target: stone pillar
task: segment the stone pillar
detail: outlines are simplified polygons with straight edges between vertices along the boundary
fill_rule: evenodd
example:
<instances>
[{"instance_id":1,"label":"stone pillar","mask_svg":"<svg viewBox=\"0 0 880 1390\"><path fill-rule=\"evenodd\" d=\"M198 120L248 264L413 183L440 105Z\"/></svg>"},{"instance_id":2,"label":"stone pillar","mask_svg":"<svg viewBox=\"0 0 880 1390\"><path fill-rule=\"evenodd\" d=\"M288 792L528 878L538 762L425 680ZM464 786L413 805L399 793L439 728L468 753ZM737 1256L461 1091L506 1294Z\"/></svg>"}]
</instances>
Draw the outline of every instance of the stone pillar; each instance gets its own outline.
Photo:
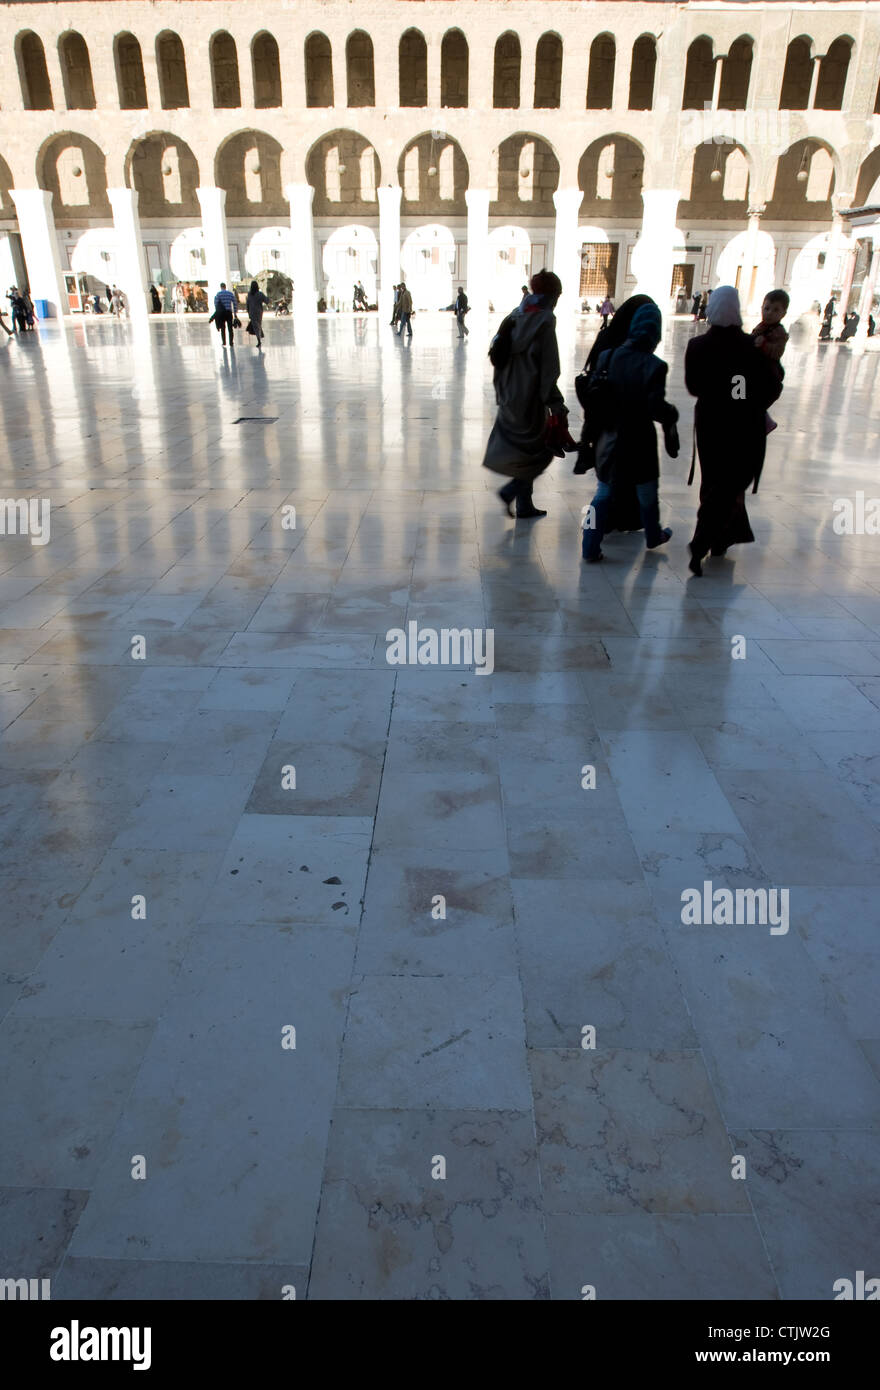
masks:
<instances>
[{"instance_id":1,"label":"stone pillar","mask_svg":"<svg viewBox=\"0 0 880 1390\"><path fill-rule=\"evenodd\" d=\"M521 43L520 94L520 109L533 110L534 106L537 40L533 38L523 37Z\"/></svg>"},{"instance_id":2,"label":"stone pillar","mask_svg":"<svg viewBox=\"0 0 880 1390\"><path fill-rule=\"evenodd\" d=\"M711 105L711 109L714 111L718 110L718 104L720 96L720 90L723 72L723 56L715 56L714 62L715 66L713 91Z\"/></svg>"},{"instance_id":3,"label":"stone pillar","mask_svg":"<svg viewBox=\"0 0 880 1390\"><path fill-rule=\"evenodd\" d=\"M765 209L764 205L749 207L747 229L743 263L743 281L741 285L740 300L743 314L752 314L755 310L754 300L757 296L757 277L755 277L755 287L752 291L752 278L757 268L757 248L761 217Z\"/></svg>"},{"instance_id":4,"label":"stone pillar","mask_svg":"<svg viewBox=\"0 0 880 1390\"><path fill-rule=\"evenodd\" d=\"M810 89L807 106L807 110L813 110L820 71L820 56L817 54L813 61Z\"/></svg>"},{"instance_id":5,"label":"stone pillar","mask_svg":"<svg viewBox=\"0 0 880 1390\"><path fill-rule=\"evenodd\" d=\"M654 299L665 318L669 311L672 272L676 239L676 216L681 195L678 190L656 189L642 191L644 209L640 236L632 255L632 270L638 280L634 292L648 294Z\"/></svg>"},{"instance_id":6,"label":"stone pillar","mask_svg":"<svg viewBox=\"0 0 880 1390\"><path fill-rule=\"evenodd\" d=\"M11 189L10 193L15 205L28 277L31 298L48 300L50 316L61 318L67 306L58 241L52 206L52 195L43 189Z\"/></svg>"},{"instance_id":7,"label":"stone pillar","mask_svg":"<svg viewBox=\"0 0 880 1390\"><path fill-rule=\"evenodd\" d=\"M315 255L312 207L314 188L307 183L290 183L285 188L285 195L289 201L292 238L294 291L293 300L293 314L295 322L305 326L315 323L317 307L317 297L315 285Z\"/></svg>"},{"instance_id":8,"label":"stone pillar","mask_svg":"<svg viewBox=\"0 0 880 1390\"><path fill-rule=\"evenodd\" d=\"M628 49L623 43L618 43L616 48L612 103L612 111L623 112L628 110L631 61L632 52L631 45Z\"/></svg>"},{"instance_id":9,"label":"stone pillar","mask_svg":"<svg viewBox=\"0 0 880 1390\"><path fill-rule=\"evenodd\" d=\"M117 252L118 282L127 300L131 319L146 320L148 314L148 294L144 263L144 256L138 210L139 192L126 188L108 188L108 197L112 208Z\"/></svg>"},{"instance_id":10,"label":"stone pillar","mask_svg":"<svg viewBox=\"0 0 880 1390\"><path fill-rule=\"evenodd\" d=\"M380 186L377 190L379 205L379 274L378 312L381 324L390 322L393 306L393 286L400 281L400 212L402 189L398 186Z\"/></svg>"},{"instance_id":11,"label":"stone pillar","mask_svg":"<svg viewBox=\"0 0 880 1390\"><path fill-rule=\"evenodd\" d=\"M582 190L569 188L555 191L553 198L556 214L554 237L553 271L562 282L562 293L556 312L558 320L571 316L579 304L580 270L580 248L578 244L578 222L580 206L583 200Z\"/></svg>"},{"instance_id":12,"label":"stone pillar","mask_svg":"<svg viewBox=\"0 0 880 1390\"><path fill-rule=\"evenodd\" d=\"M858 309L860 320L853 342L854 346L861 348L867 339L868 323L868 317L871 311L875 294L877 290L878 272L880 268L880 245L876 239L872 241L872 254L871 259L862 289Z\"/></svg>"},{"instance_id":13,"label":"stone pillar","mask_svg":"<svg viewBox=\"0 0 880 1390\"><path fill-rule=\"evenodd\" d=\"M202 214L202 225L206 257L206 276L208 283L209 308L213 308L213 300L223 280L231 289L228 265L228 241L225 211L226 190L210 186L196 188Z\"/></svg>"},{"instance_id":14,"label":"stone pillar","mask_svg":"<svg viewBox=\"0 0 880 1390\"><path fill-rule=\"evenodd\" d=\"M838 302L840 315L847 313L849 298L851 293L857 253L857 244L854 238L844 251L844 261Z\"/></svg>"},{"instance_id":15,"label":"stone pillar","mask_svg":"<svg viewBox=\"0 0 880 1390\"><path fill-rule=\"evenodd\" d=\"M465 197L468 211L467 224L467 295L473 319L488 313L488 284L489 274L488 217L490 197L488 190L466 190Z\"/></svg>"},{"instance_id":16,"label":"stone pillar","mask_svg":"<svg viewBox=\"0 0 880 1390\"><path fill-rule=\"evenodd\" d=\"M441 110L441 40L439 36L432 36L427 39L427 107L433 112L438 114ZM431 123L434 129L443 128L443 120L435 115Z\"/></svg>"}]
</instances>

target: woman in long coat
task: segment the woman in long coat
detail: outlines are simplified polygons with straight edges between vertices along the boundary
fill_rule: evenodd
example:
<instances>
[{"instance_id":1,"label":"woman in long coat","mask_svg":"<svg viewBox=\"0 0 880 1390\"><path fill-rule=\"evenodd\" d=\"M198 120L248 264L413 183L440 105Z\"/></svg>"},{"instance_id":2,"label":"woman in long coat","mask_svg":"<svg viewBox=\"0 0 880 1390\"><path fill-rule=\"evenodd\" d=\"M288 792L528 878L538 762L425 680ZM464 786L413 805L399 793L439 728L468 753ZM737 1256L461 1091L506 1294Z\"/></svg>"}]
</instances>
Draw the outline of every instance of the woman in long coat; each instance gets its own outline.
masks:
<instances>
[{"instance_id":1,"label":"woman in long coat","mask_svg":"<svg viewBox=\"0 0 880 1390\"><path fill-rule=\"evenodd\" d=\"M669 451L678 453L677 435L673 430L679 414L675 406L664 398L668 365L654 354L661 337L661 314L655 303L648 301L633 314L625 342L620 346L602 353L597 366L607 371L612 397L610 412L595 442L595 466L598 483L583 533L583 557L592 564L602 559L601 543L606 527L608 505L615 490L635 490L647 548L653 549L669 541L672 529L660 527L658 497L659 464L655 421L663 425Z\"/></svg>"},{"instance_id":2,"label":"woman in long coat","mask_svg":"<svg viewBox=\"0 0 880 1390\"><path fill-rule=\"evenodd\" d=\"M782 385L774 364L756 347L752 338L743 332L738 293L732 286L721 286L712 293L707 314L710 326L706 334L691 340L685 353L685 382L689 393L696 396L695 427L701 472L700 503L691 549L690 569L696 576L702 575L702 561L708 553L722 557L730 545L754 541L745 504L745 491L751 484L756 492L766 452L766 410L781 395Z\"/></svg>"},{"instance_id":3,"label":"woman in long coat","mask_svg":"<svg viewBox=\"0 0 880 1390\"><path fill-rule=\"evenodd\" d=\"M494 384L498 409L482 465L511 479L498 493L509 515L515 501L517 518L545 517L546 511L534 507L532 497L533 481L547 468L555 452L547 440L546 429L549 414L567 417L567 408L557 385L560 369L553 310L563 288L557 276L545 270L534 275L529 283L531 291L501 325L492 348L502 339L505 360L495 367Z\"/></svg>"},{"instance_id":4,"label":"woman in long coat","mask_svg":"<svg viewBox=\"0 0 880 1390\"><path fill-rule=\"evenodd\" d=\"M254 334L258 348L260 348L263 336L262 327L262 322L264 307L268 302L267 297L260 291L257 280L251 282L246 302L246 306L250 322L253 326Z\"/></svg>"}]
</instances>

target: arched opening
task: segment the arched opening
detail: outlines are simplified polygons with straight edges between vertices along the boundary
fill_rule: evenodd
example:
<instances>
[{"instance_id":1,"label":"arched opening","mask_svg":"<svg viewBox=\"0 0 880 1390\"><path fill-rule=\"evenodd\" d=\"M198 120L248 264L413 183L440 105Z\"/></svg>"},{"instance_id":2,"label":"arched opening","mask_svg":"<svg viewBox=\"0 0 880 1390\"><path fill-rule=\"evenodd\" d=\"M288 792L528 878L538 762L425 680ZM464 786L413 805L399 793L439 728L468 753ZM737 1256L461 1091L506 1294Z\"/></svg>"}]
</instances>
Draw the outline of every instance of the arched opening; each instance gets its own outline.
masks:
<instances>
[{"instance_id":1,"label":"arched opening","mask_svg":"<svg viewBox=\"0 0 880 1390\"><path fill-rule=\"evenodd\" d=\"M534 94L534 107L544 109L558 109L560 105L563 52L562 39L555 33L548 32L541 36L537 44L536 55Z\"/></svg>"},{"instance_id":2,"label":"arched opening","mask_svg":"<svg viewBox=\"0 0 880 1390\"><path fill-rule=\"evenodd\" d=\"M813 62L810 39L800 36L790 42L787 49L780 94L779 109L790 110L807 110L811 86Z\"/></svg>"},{"instance_id":3,"label":"arched opening","mask_svg":"<svg viewBox=\"0 0 880 1390\"><path fill-rule=\"evenodd\" d=\"M116 73L120 107L123 110L147 109L147 95L140 42L131 33L123 33L116 37L114 45Z\"/></svg>"},{"instance_id":4,"label":"arched opening","mask_svg":"<svg viewBox=\"0 0 880 1390\"><path fill-rule=\"evenodd\" d=\"M282 147L276 139L260 131L247 130L230 137L217 152L215 174L217 186L226 190L226 211L228 216L284 216L290 211L282 189L281 170Z\"/></svg>"},{"instance_id":5,"label":"arched opening","mask_svg":"<svg viewBox=\"0 0 880 1390\"><path fill-rule=\"evenodd\" d=\"M436 133L422 133L405 147L398 164L398 178L403 191L402 207L407 214L444 213L448 215L466 213L465 193L468 187L469 173L466 159L458 143L450 137Z\"/></svg>"},{"instance_id":6,"label":"arched opening","mask_svg":"<svg viewBox=\"0 0 880 1390\"><path fill-rule=\"evenodd\" d=\"M89 138L74 132L65 132L53 137L44 144L37 158L37 174L39 186L51 192L55 220L62 224L97 217L110 218L112 214L107 193L106 163L103 151Z\"/></svg>"},{"instance_id":7,"label":"arched opening","mask_svg":"<svg viewBox=\"0 0 880 1390\"><path fill-rule=\"evenodd\" d=\"M704 36L700 36L692 42L688 50L682 102L682 110L692 109L703 110L707 104L711 105L714 89L714 78L715 70L712 40Z\"/></svg>"},{"instance_id":8,"label":"arched opening","mask_svg":"<svg viewBox=\"0 0 880 1390\"><path fill-rule=\"evenodd\" d=\"M348 36L346 44L347 88L347 106L352 107L373 107L375 103L374 52L371 37L363 30L357 30Z\"/></svg>"},{"instance_id":9,"label":"arched opening","mask_svg":"<svg viewBox=\"0 0 880 1390\"><path fill-rule=\"evenodd\" d=\"M199 185L199 168L191 149L185 142L168 132L155 132L134 143L128 152L126 177L128 186L134 188L139 194L138 208L141 219L168 217L200 217L200 208L196 191Z\"/></svg>"},{"instance_id":10,"label":"arched opening","mask_svg":"<svg viewBox=\"0 0 880 1390\"><path fill-rule=\"evenodd\" d=\"M642 35L634 43L632 53L628 107L631 110L651 110L653 105L653 97L657 58L656 51L656 39L651 35Z\"/></svg>"},{"instance_id":11,"label":"arched opening","mask_svg":"<svg viewBox=\"0 0 880 1390\"><path fill-rule=\"evenodd\" d=\"M263 226L249 240L245 251L244 266L248 281L254 278L272 305L283 299L290 303L293 285L295 247L289 223L285 225Z\"/></svg>"},{"instance_id":12,"label":"arched opening","mask_svg":"<svg viewBox=\"0 0 880 1390\"><path fill-rule=\"evenodd\" d=\"M748 211L748 163L744 150L731 139L723 143L705 142L697 146L693 154L689 194L679 202L678 220L729 220L744 221Z\"/></svg>"},{"instance_id":13,"label":"arched opening","mask_svg":"<svg viewBox=\"0 0 880 1390\"><path fill-rule=\"evenodd\" d=\"M734 110L746 109L747 103L753 55L753 41L747 37L740 37L731 45L727 55L722 61L722 72L719 95L719 109Z\"/></svg>"},{"instance_id":14,"label":"arched opening","mask_svg":"<svg viewBox=\"0 0 880 1390\"><path fill-rule=\"evenodd\" d=\"M30 30L19 36L16 44L20 84L24 109L29 110L53 110L53 100L43 44L41 39Z\"/></svg>"},{"instance_id":15,"label":"arched opening","mask_svg":"<svg viewBox=\"0 0 880 1390\"><path fill-rule=\"evenodd\" d=\"M313 208L316 215L339 215L343 209L348 214L374 217L377 212L377 191L381 173L378 155L368 140L356 131L340 129L323 136L310 150L306 163L306 180L315 189Z\"/></svg>"},{"instance_id":16,"label":"arched opening","mask_svg":"<svg viewBox=\"0 0 880 1390\"><path fill-rule=\"evenodd\" d=\"M463 33L457 29L451 29L444 35L441 46L441 106L452 108L466 108L468 103L469 57L468 43Z\"/></svg>"},{"instance_id":17,"label":"arched opening","mask_svg":"<svg viewBox=\"0 0 880 1390\"><path fill-rule=\"evenodd\" d=\"M642 198L645 159L643 150L637 143L622 135L602 136L586 149L579 162L578 185L584 195L579 215L590 220L610 217L630 219L641 218L643 209Z\"/></svg>"},{"instance_id":18,"label":"arched opening","mask_svg":"<svg viewBox=\"0 0 880 1390\"><path fill-rule=\"evenodd\" d=\"M271 34L264 32L254 37L251 50L254 94L254 104L257 109L276 108L282 106L282 86L278 43Z\"/></svg>"},{"instance_id":19,"label":"arched opening","mask_svg":"<svg viewBox=\"0 0 880 1390\"><path fill-rule=\"evenodd\" d=\"M796 142L778 159L773 196L766 209L766 220L823 220L832 216L831 198L835 181L833 162L829 149L816 140L804 139Z\"/></svg>"},{"instance_id":20,"label":"arched opening","mask_svg":"<svg viewBox=\"0 0 880 1390\"><path fill-rule=\"evenodd\" d=\"M455 296L453 282L456 252L453 234L447 227L437 224L417 228L406 237L401 252L401 266L406 284L412 296L415 308L437 310L449 304Z\"/></svg>"},{"instance_id":21,"label":"arched opening","mask_svg":"<svg viewBox=\"0 0 880 1390\"><path fill-rule=\"evenodd\" d=\"M501 143L493 156L492 171L490 175L490 215L504 215L548 217L555 215L553 195L559 184L559 162L551 147L544 140L530 133L518 132Z\"/></svg>"},{"instance_id":22,"label":"arched opening","mask_svg":"<svg viewBox=\"0 0 880 1390\"><path fill-rule=\"evenodd\" d=\"M612 108L615 65L616 59L616 44L612 35L605 33L597 36L591 44L587 87L586 108L592 110Z\"/></svg>"},{"instance_id":23,"label":"arched opening","mask_svg":"<svg viewBox=\"0 0 880 1390\"><path fill-rule=\"evenodd\" d=\"M184 109L190 106L185 54L181 38L175 33L167 31L157 37L156 45L157 65L160 93L160 99L163 109Z\"/></svg>"},{"instance_id":24,"label":"arched opening","mask_svg":"<svg viewBox=\"0 0 880 1390\"><path fill-rule=\"evenodd\" d=\"M488 296L490 303L503 313L516 306L521 301L523 284L528 284L531 272L532 245L528 232L520 226L508 225L495 228L491 231L488 241Z\"/></svg>"},{"instance_id":25,"label":"arched opening","mask_svg":"<svg viewBox=\"0 0 880 1390\"><path fill-rule=\"evenodd\" d=\"M331 45L327 36L319 31L309 35L305 42L304 52L307 108L319 108L332 107L334 103L334 95Z\"/></svg>"},{"instance_id":26,"label":"arched opening","mask_svg":"<svg viewBox=\"0 0 880 1390\"><path fill-rule=\"evenodd\" d=\"M334 230L324 245L322 253L322 265L324 280L324 298L331 309L353 307L354 287L359 282L363 283L368 303L375 303L377 298L378 245L372 228L361 225L348 225Z\"/></svg>"},{"instance_id":27,"label":"arched opening","mask_svg":"<svg viewBox=\"0 0 880 1390\"><path fill-rule=\"evenodd\" d=\"M854 207L862 207L880 203L880 146L877 146L867 157L862 164L859 171L854 202Z\"/></svg>"},{"instance_id":28,"label":"arched opening","mask_svg":"<svg viewBox=\"0 0 880 1390\"><path fill-rule=\"evenodd\" d=\"M69 32L59 39L59 56L64 86L65 98L68 109L95 109L95 96L88 48L82 35L76 32Z\"/></svg>"},{"instance_id":29,"label":"arched opening","mask_svg":"<svg viewBox=\"0 0 880 1390\"><path fill-rule=\"evenodd\" d=\"M814 108L820 110L842 110L848 70L852 51L852 40L843 36L832 43L825 56L819 60L819 73L814 104Z\"/></svg>"},{"instance_id":30,"label":"arched opening","mask_svg":"<svg viewBox=\"0 0 880 1390\"><path fill-rule=\"evenodd\" d=\"M427 46L423 35L417 29L408 29L401 38L399 45L399 106L404 107L423 107L427 105Z\"/></svg>"},{"instance_id":31,"label":"arched opening","mask_svg":"<svg viewBox=\"0 0 880 1390\"><path fill-rule=\"evenodd\" d=\"M497 109L518 109L520 104L521 50L518 35L508 32L499 37L495 45L494 56L493 107Z\"/></svg>"},{"instance_id":32,"label":"arched opening","mask_svg":"<svg viewBox=\"0 0 880 1390\"><path fill-rule=\"evenodd\" d=\"M229 109L241 107L241 101L239 71L236 45L234 39L228 32L222 31L213 36L210 46L210 60L212 76L213 104L216 109Z\"/></svg>"}]
</instances>

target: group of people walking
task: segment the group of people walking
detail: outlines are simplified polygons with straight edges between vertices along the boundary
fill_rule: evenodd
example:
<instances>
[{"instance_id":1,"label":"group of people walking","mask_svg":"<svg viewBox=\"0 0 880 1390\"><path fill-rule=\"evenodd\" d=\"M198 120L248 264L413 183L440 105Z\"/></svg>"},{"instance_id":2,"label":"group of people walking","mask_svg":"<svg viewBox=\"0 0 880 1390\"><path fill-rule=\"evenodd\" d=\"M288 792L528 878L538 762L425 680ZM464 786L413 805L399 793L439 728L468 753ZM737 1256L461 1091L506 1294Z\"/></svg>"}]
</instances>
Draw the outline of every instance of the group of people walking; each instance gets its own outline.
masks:
<instances>
[{"instance_id":1,"label":"group of people walking","mask_svg":"<svg viewBox=\"0 0 880 1390\"><path fill-rule=\"evenodd\" d=\"M531 278L530 293L502 323L490 347L498 412L486 449L483 466L510 479L498 494L508 513L524 519L547 515L533 504L533 484L555 457L577 450L576 474L595 469L598 484L585 516L581 554L587 563L603 561L602 540L610 530L644 530L648 550L667 544L673 532L660 524L657 424L661 425L667 454L678 456L677 408L666 399L668 364L656 355L662 329L660 309L648 295L636 295L625 301L601 328L576 386L586 417L579 445L568 434L568 411L558 385L560 366L553 311L563 288L556 274L543 270ZM707 303L708 332L690 340L685 353L685 386L696 399L694 461L698 454L702 480L696 526L690 545L690 571L700 577L706 555L723 556L731 545L754 541L744 500L748 487L756 492L764 461L767 434L776 426L766 412L781 393L784 374L780 361L788 336L781 323L788 306L788 294L776 289L764 298L761 321L750 335L743 331L738 292L731 285L716 288Z\"/></svg>"},{"instance_id":2,"label":"group of people walking","mask_svg":"<svg viewBox=\"0 0 880 1390\"><path fill-rule=\"evenodd\" d=\"M236 328L241 329L242 325L237 310L237 302L235 294L228 289L225 282L221 282L220 288L214 299L214 311L208 322L214 322L220 335L223 348L227 345L227 335L230 348L234 348L234 333ZM269 301L267 297L259 288L257 281L252 280L246 300L248 319L246 331L254 337L257 347L261 352L264 336L262 324L264 310Z\"/></svg>"},{"instance_id":3,"label":"group of people walking","mask_svg":"<svg viewBox=\"0 0 880 1390\"><path fill-rule=\"evenodd\" d=\"M15 333L22 333L35 330L36 324L33 301L27 291L12 286L8 291L6 296L9 302L12 316L12 329L4 322L5 312L0 313L0 323L10 337Z\"/></svg>"}]
</instances>

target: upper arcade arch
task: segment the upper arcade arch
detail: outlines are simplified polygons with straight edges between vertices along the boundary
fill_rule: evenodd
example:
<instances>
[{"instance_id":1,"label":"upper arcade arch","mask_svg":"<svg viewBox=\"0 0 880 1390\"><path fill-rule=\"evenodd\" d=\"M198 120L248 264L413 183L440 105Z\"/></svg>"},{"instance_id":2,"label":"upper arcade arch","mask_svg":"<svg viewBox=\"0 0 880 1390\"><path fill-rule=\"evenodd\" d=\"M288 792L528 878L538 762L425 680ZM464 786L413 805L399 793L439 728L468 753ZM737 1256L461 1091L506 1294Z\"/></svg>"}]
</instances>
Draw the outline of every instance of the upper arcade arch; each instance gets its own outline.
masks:
<instances>
[{"instance_id":1,"label":"upper arcade arch","mask_svg":"<svg viewBox=\"0 0 880 1390\"><path fill-rule=\"evenodd\" d=\"M95 109L95 95L88 47L82 35L74 31L69 31L61 36L58 43L59 56L67 108L89 110Z\"/></svg>"},{"instance_id":2,"label":"upper arcade arch","mask_svg":"<svg viewBox=\"0 0 880 1390\"><path fill-rule=\"evenodd\" d=\"M147 109L147 94L140 41L131 33L124 32L117 35L114 40L114 57L120 110Z\"/></svg>"},{"instance_id":3,"label":"upper arcade arch","mask_svg":"<svg viewBox=\"0 0 880 1390\"><path fill-rule=\"evenodd\" d=\"M308 108L328 108L334 106L334 92L331 42L325 33L314 31L307 36L304 43L304 56L306 91L306 104Z\"/></svg>"},{"instance_id":4,"label":"upper arcade arch","mask_svg":"<svg viewBox=\"0 0 880 1390\"><path fill-rule=\"evenodd\" d=\"M359 28L348 35L346 46L347 104L350 108L367 107L374 107L376 101L373 42L369 34Z\"/></svg>"},{"instance_id":5,"label":"upper arcade arch","mask_svg":"<svg viewBox=\"0 0 880 1390\"><path fill-rule=\"evenodd\" d=\"M560 108L563 55L563 42L558 33L548 31L538 40L536 51L533 105L535 109L556 109Z\"/></svg>"},{"instance_id":6,"label":"upper arcade arch","mask_svg":"<svg viewBox=\"0 0 880 1390\"><path fill-rule=\"evenodd\" d=\"M441 106L448 108L465 108L468 104L469 74L469 49L467 39L460 29L449 29L444 35L441 44Z\"/></svg>"},{"instance_id":7,"label":"upper arcade arch","mask_svg":"<svg viewBox=\"0 0 880 1390\"><path fill-rule=\"evenodd\" d=\"M251 53L254 101L255 109L277 108L282 106L282 85L279 50L278 44L274 36L265 30L254 36L251 45Z\"/></svg>"},{"instance_id":8,"label":"upper arcade arch","mask_svg":"<svg viewBox=\"0 0 880 1390\"><path fill-rule=\"evenodd\" d=\"M190 103L185 52L182 42L178 34L171 31L164 31L156 38L156 55L161 104L163 109L184 109L189 107Z\"/></svg>"},{"instance_id":9,"label":"upper arcade arch","mask_svg":"<svg viewBox=\"0 0 880 1390\"><path fill-rule=\"evenodd\" d=\"M54 108L53 98L43 43L39 36L32 31L25 31L17 36L15 47L23 105L25 110L50 110Z\"/></svg>"}]
</instances>

